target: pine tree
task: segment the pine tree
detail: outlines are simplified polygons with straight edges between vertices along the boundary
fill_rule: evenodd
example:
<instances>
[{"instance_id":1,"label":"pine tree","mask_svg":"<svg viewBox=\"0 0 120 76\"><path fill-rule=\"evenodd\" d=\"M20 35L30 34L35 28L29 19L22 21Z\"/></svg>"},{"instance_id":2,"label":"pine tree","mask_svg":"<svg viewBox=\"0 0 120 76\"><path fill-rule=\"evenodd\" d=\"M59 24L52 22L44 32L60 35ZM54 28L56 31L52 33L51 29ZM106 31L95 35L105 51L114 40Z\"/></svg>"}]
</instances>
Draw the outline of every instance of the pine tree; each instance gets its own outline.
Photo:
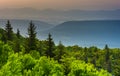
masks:
<instances>
[{"instance_id":1,"label":"pine tree","mask_svg":"<svg viewBox=\"0 0 120 76\"><path fill-rule=\"evenodd\" d=\"M29 27L28 28L28 32L27 45L27 52L28 54L30 50L36 50L36 30L35 32L36 28L35 26L32 22L31 20Z\"/></svg>"},{"instance_id":2,"label":"pine tree","mask_svg":"<svg viewBox=\"0 0 120 76\"><path fill-rule=\"evenodd\" d=\"M6 26L5 31L6 29L6 39L12 41L13 39L13 33L11 25L9 20L8 19Z\"/></svg>"},{"instance_id":3,"label":"pine tree","mask_svg":"<svg viewBox=\"0 0 120 76\"><path fill-rule=\"evenodd\" d=\"M110 58L109 55L109 50L108 45L105 45L105 49L106 53L105 58L106 62L108 62Z\"/></svg>"},{"instance_id":4,"label":"pine tree","mask_svg":"<svg viewBox=\"0 0 120 76\"><path fill-rule=\"evenodd\" d=\"M20 32L18 28L17 30L17 34L16 35L19 40L20 38Z\"/></svg>"},{"instance_id":5,"label":"pine tree","mask_svg":"<svg viewBox=\"0 0 120 76\"><path fill-rule=\"evenodd\" d=\"M106 65L108 72L112 72L111 64L110 55L110 50L108 46L109 45L105 45L105 52L106 56L105 54Z\"/></svg>"},{"instance_id":6,"label":"pine tree","mask_svg":"<svg viewBox=\"0 0 120 76\"><path fill-rule=\"evenodd\" d=\"M48 35L47 44L46 56L49 57L54 57L54 53L53 53L55 45L51 36L53 36L49 33Z\"/></svg>"}]
</instances>

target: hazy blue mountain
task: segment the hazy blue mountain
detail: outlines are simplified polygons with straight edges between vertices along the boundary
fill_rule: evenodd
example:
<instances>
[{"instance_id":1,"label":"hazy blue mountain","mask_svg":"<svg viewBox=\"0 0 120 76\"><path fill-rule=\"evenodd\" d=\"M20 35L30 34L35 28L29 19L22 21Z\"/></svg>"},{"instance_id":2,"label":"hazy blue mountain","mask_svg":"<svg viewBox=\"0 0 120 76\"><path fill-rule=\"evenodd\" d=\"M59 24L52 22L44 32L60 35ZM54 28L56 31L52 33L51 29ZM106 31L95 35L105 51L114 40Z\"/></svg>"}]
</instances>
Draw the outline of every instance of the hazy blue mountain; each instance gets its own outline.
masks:
<instances>
[{"instance_id":1,"label":"hazy blue mountain","mask_svg":"<svg viewBox=\"0 0 120 76\"><path fill-rule=\"evenodd\" d=\"M94 45L100 47L104 47L105 44L107 44L111 46L112 47L120 47L120 20L101 20L97 21L97 20L95 21L71 21L65 22L49 30L42 32L41 36L43 34L44 34L43 36L47 35L49 32L52 33L53 37L56 42L62 41L65 45L73 45L77 44L83 46L90 46Z\"/></svg>"},{"instance_id":2,"label":"hazy blue mountain","mask_svg":"<svg viewBox=\"0 0 120 76\"><path fill-rule=\"evenodd\" d=\"M54 24L62 23L62 22L74 20L106 20L110 19L108 20L113 20L113 19L115 20L120 19L120 12L119 8L118 10L80 10L76 9L75 11L75 9L71 10L58 10L48 9L40 10L32 8L15 8L17 9L13 8L15 9L1 9L0 12L0 18L3 19L25 19L38 20L43 21Z\"/></svg>"},{"instance_id":3,"label":"hazy blue mountain","mask_svg":"<svg viewBox=\"0 0 120 76\"><path fill-rule=\"evenodd\" d=\"M15 20L10 20L11 24L11 25L13 28L14 32L18 31L16 30L19 29L21 34L24 36L28 35L27 34L28 27L31 20L21 20L13 19ZM36 27L36 30L39 34L40 31L44 31L49 29L53 27L54 25L49 24L45 22L33 20L33 24L34 23ZM5 28L7 21L6 19L0 19L0 26L1 28Z\"/></svg>"},{"instance_id":4,"label":"hazy blue mountain","mask_svg":"<svg viewBox=\"0 0 120 76\"><path fill-rule=\"evenodd\" d=\"M68 45L77 45L75 44L82 46L92 46L94 45L100 47L104 47L105 43L106 44L110 45L110 47L120 47L120 20L97 20L81 21L71 21L65 22L55 26L47 23L45 22L39 21L35 21L34 19L33 23L36 25L37 37L40 39L47 39L48 33L51 33L56 44L60 41L62 41L63 44ZM15 19L17 20L10 20L14 31L15 33L17 30L17 28L19 28L22 35L27 36L27 29L29 25L30 20L19 20ZM0 22L0 27L4 28L6 24L7 20L5 20L1 19Z\"/></svg>"}]
</instances>

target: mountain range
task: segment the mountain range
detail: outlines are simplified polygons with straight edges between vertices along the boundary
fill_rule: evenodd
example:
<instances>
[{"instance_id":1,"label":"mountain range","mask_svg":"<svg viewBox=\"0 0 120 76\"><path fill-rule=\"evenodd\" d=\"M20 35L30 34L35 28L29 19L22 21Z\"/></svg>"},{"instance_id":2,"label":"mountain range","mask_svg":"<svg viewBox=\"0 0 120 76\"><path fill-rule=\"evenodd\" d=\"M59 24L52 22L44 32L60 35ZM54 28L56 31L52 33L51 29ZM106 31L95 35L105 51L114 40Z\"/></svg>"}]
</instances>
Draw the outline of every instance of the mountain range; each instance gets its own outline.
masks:
<instances>
[{"instance_id":1,"label":"mountain range","mask_svg":"<svg viewBox=\"0 0 120 76\"><path fill-rule=\"evenodd\" d=\"M67 46L72 45L86 46L88 47L93 46L97 46L101 48L103 48L107 43L112 49L112 47L116 48L120 47L120 20L94 20L78 21L70 21L64 22L60 24L56 25L52 25L48 23L40 21L36 21L34 20L33 22L35 25L36 26L37 38L42 40L47 39L48 33L51 33L54 40L57 45L59 41L62 41L63 44ZM10 20L14 31L16 32L17 28L19 28L21 33L23 36L27 36L27 30L30 20ZM7 21L8 20L0 20L0 27L4 28Z\"/></svg>"},{"instance_id":2,"label":"mountain range","mask_svg":"<svg viewBox=\"0 0 120 76\"><path fill-rule=\"evenodd\" d=\"M119 35L120 31L120 20L92 20L90 21L71 21L65 22L56 26L53 28L46 31L42 32L42 34L49 33L49 32L53 34L53 38L54 38L56 42L60 40L61 41L66 45L73 45L77 44L81 46L93 46L93 45L95 46L104 47L105 44L107 44L111 46L112 47L120 47L120 33Z\"/></svg>"}]
</instances>

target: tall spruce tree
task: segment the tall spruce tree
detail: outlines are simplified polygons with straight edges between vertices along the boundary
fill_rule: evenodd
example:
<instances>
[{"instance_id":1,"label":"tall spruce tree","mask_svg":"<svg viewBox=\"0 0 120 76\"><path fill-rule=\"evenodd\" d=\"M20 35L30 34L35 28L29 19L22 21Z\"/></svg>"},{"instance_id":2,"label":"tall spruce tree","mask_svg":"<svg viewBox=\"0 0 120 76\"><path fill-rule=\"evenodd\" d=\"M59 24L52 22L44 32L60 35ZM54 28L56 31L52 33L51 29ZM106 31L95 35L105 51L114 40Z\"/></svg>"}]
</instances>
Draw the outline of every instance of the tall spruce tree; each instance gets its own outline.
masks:
<instances>
[{"instance_id":1,"label":"tall spruce tree","mask_svg":"<svg viewBox=\"0 0 120 76\"><path fill-rule=\"evenodd\" d=\"M53 40L51 36L53 36L49 33L48 35L47 44L46 56L49 57L54 57L54 53L53 52L55 49L55 45Z\"/></svg>"},{"instance_id":2,"label":"tall spruce tree","mask_svg":"<svg viewBox=\"0 0 120 76\"><path fill-rule=\"evenodd\" d=\"M37 34L35 30L36 30L36 28L32 21L31 21L28 28L28 32L27 45L27 52L28 54L30 50L36 50L36 34Z\"/></svg>"},{"instance_id":3,"label":"tall spruce tree","mask_svg":"<svg viewBox=\"0 0 120 76\"><path fill-rule=\"evenodd\" d=\"M10 41L14 40L13 39L13 33L12 29L13 29L11 25L9 20L8 19L6 26L5 31L6 29L6 39Z\"/></svg>"}]
</instances>

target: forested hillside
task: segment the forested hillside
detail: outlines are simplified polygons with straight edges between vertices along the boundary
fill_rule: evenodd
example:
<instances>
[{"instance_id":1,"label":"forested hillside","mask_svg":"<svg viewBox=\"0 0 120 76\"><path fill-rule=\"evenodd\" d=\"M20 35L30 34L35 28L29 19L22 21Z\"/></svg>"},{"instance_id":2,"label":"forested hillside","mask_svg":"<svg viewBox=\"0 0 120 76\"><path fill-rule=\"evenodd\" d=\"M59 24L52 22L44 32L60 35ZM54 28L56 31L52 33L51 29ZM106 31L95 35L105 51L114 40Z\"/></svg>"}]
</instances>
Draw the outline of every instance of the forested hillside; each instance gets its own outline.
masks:
<instances>
[{"instance_id":1,"label":"forested hillside","mask_svg":"<svg viewBox=\"0 0 120 76\"><path fill-rule=\"evenodd\" d=\"M41 40L37 39L36 34L37 34L36 29L37 28L33 22L28 23L29 25L29 27L25 29L28 31L28 37L22 37L18 28L17 33L13 32L13 28L12 25L9 20L8 21L4 29L0 29L0 76L120 76L120 49L118 48L108 48L110 47L106 44L104 48L105 49L100 49L95 46L87 47L81 47L77 45L71 46L64 46L64 43L63 45L61 40L58 45L55 45L54 40L54 39L50 33L48 34L48 38L44 39L46 40Z\"/></svg>"}]
</instances>

